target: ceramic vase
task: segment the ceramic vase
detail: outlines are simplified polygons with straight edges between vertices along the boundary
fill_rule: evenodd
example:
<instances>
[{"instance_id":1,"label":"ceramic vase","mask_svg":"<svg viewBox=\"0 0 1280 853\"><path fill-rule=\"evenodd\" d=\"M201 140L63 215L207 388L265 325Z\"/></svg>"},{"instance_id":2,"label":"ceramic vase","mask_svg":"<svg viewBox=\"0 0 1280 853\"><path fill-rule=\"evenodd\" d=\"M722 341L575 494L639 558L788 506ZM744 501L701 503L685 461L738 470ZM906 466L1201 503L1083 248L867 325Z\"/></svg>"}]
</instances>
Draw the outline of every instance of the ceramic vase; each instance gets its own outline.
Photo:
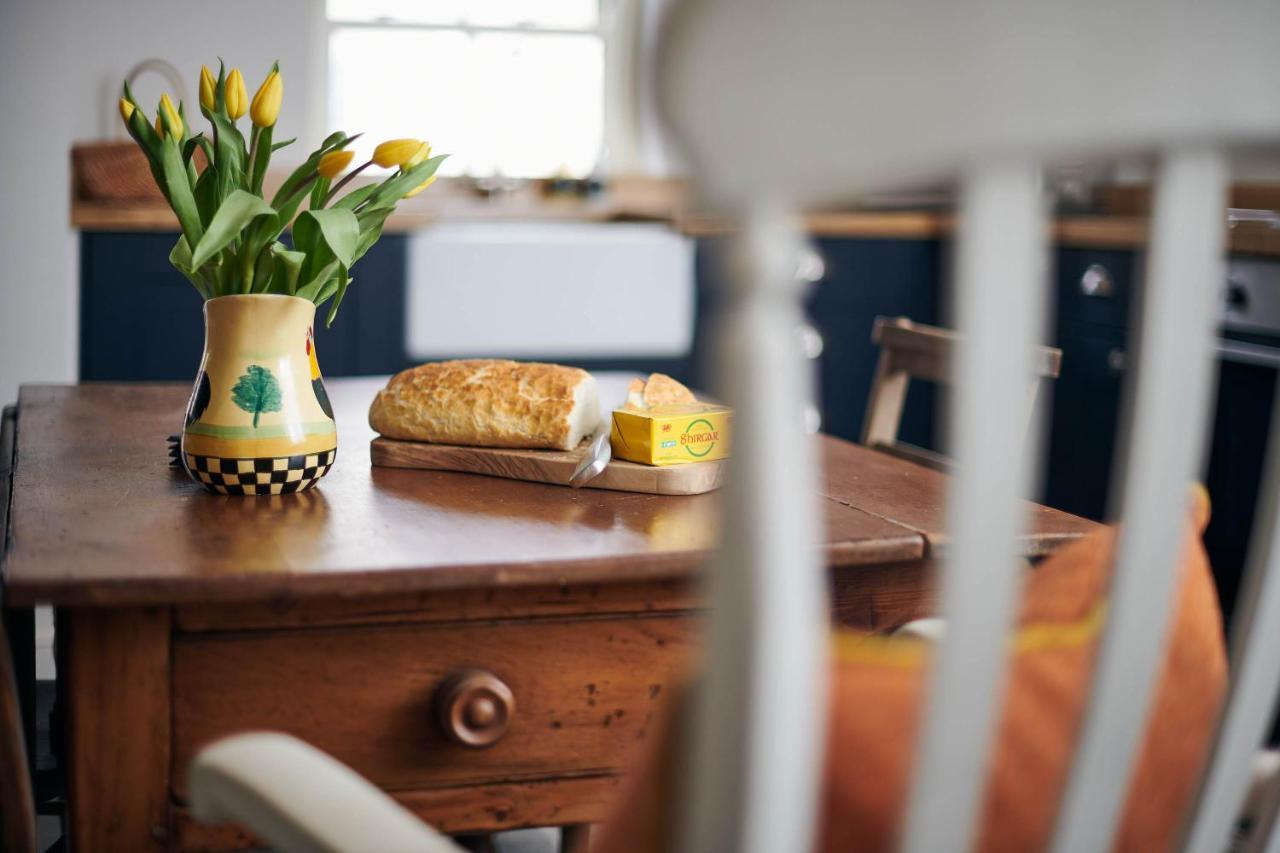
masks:
<instances>
[{"instance_id":1,"label":"ceramic vase","mask_svg":"<svg viewBox=\"0 0 1280 853\"><path fill-rule=\"evenodd\" d=\"M181 443L181 460L188 475L214 493L236 495L268 495L297 493L311 487L330 470L336 459L337 435L332 408L323 385L316 354L313 331L315 305L307 300L286 295L256 294L213 298L204 303L206 335L202 363L187 410Z\"/></svg>"}]
</instances>

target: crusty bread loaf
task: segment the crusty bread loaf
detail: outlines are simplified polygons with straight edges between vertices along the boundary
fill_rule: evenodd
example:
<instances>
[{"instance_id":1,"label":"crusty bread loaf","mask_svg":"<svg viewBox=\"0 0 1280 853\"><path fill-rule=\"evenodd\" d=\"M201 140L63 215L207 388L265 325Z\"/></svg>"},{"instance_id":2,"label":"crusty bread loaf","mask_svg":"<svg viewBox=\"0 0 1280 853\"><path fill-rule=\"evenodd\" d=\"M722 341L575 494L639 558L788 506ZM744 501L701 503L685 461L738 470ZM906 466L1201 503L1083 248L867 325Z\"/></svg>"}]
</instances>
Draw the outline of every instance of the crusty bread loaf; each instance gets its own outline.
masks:
<instances>
[{"instance_id":1,"label":"crusty bread loaf","mask_svg":"<svg viewBox=\"0 0 1280 853\"><path fill-rule=\"evenodd\" d=\"M496 447L572 449L595 430L601 418L595 378L584 370L558 365L497 360L459 360L425 364L396 374L374 399L369 412L369 425L384 437L438 443Z\"/></svg>"}]
</instances>

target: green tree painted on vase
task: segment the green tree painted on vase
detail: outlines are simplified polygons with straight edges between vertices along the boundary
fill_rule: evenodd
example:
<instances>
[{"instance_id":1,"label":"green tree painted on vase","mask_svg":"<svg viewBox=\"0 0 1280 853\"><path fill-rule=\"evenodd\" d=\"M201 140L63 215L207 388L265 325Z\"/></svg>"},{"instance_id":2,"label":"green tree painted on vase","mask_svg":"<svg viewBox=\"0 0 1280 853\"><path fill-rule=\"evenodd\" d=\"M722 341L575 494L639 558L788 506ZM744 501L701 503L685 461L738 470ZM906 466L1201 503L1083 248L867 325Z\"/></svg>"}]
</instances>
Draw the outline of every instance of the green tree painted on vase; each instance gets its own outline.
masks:
<instances>
[{"instance_id":1,"label":"green tree painted on vase","mask_svg":"<svg viewBox=\"0 0 1280 853\"><path fill-rule=\"evenodd\" d=\"M233 400L241 409L253 415L252 425L256 430L258 426L260 414L264 412L276 412L281 410L282 401L279 384L269 369L258 365L249 365L246 372L239 377L231 392Z\"/></svg>"}]
</instances>

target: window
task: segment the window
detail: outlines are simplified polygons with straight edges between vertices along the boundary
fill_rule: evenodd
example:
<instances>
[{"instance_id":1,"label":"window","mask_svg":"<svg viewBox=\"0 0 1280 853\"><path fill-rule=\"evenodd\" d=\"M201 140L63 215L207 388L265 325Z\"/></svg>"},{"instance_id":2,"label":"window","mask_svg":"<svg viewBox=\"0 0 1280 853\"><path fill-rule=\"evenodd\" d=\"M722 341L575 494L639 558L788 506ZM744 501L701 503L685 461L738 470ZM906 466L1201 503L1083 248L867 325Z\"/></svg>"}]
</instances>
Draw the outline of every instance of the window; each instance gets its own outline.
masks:
<instances>
[{"instance_id":1,"label":"window","mask_svg":"<svg viewBox=\"0 0 1280 853\"><path fill-rule=\"evenodd\" d=\"M370 141L401 137L427 138L437 153L450 153L440 172L449 175L543 177L564 171L578 177L591 173L600 157L604 132L605 45L599 0L326 0L329 25L329 126L352 133L364 131Z\"/></svg>"}]
</instances>

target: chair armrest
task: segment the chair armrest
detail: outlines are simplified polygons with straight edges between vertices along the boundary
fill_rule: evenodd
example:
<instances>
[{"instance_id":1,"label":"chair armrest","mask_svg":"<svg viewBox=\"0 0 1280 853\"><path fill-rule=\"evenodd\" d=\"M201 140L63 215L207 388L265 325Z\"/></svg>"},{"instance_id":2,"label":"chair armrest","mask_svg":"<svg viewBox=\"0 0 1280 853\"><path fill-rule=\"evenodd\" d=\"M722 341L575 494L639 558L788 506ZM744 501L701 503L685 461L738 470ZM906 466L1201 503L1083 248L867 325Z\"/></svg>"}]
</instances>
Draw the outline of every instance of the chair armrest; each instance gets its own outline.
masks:
<instances>
[{"instance_id":1,"label":"chair armrest","mask_svg":"<svg viewBox=\"0 0 1280 853\"><path fill-rule=\"evenodd\" d=\"M192 813L202 822L240 822L274 848L286 851L326 851L330 853L355 853L359 851L418 851L422 853L459 853L460 848L426 825L358 774L326 754L289 735L265 732L231 736L207 746L196 757L188 774Z\"/></svg>"}]
</instances>

